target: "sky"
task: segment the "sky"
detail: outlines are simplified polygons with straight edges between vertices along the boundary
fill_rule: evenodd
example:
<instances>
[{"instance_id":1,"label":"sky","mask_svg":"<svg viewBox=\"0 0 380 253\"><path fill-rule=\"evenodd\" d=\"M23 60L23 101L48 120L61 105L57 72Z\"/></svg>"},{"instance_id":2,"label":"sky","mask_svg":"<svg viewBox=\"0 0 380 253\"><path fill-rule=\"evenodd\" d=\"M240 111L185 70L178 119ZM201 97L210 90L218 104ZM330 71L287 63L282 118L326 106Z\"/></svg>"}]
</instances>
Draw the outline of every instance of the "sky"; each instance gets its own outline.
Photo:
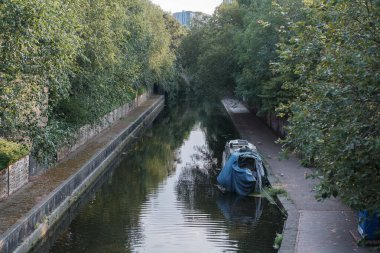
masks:
<instances>
[{"instance_id":1,"label":"sky","mask_svg":"<svg viewBox=\"0 0 380 253\"><path fill-rule=\"evenodd\" d=\"M172 12L170 13L179 12L183 10L188 11L199 11L204 13L211 14L213 13L216 7L222 3L222 0L150 0L154 3L158 5L165 11Z\"/></svg>"}]
</instances>

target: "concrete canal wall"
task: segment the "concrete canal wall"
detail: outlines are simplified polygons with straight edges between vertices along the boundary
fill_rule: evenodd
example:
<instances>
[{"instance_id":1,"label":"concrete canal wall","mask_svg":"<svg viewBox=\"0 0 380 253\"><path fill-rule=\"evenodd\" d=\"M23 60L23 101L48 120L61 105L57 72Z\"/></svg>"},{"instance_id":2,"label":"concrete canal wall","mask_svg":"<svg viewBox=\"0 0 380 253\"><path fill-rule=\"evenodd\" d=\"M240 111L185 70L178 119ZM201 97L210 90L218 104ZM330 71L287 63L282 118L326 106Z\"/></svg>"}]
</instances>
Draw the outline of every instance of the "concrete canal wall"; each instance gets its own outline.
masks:
<instances>
[{"instance_id":1,"label":"concrete canal wall","mask_svg":"<svg viewBox=\"0 0 380 253\"><path fill-rule=\"evenodd\" d=\"M138 133L143 131L157 116L162 110L164 106L164 96L157 96L157 99L143 112L139 115L124 129L120 132L99 151L90 158L79 170L64 181L58 187L35 206L15 224L0 236L0 252L27 252L31 249L42 239L46 236L50 229L81 196L87 190L108 170L114 159L118 156L125 146L133 141Z\"/></svg>"},{"instance_id":2,"label":"concrete canal wall","mask_svg":"<svg viewBox=\"0 0 380 253\"><path fill-rule=\"evenodd\" d=\"M286 135L286 131L285 129L288 124L287 120L282 118L277 117L276 113L271 112L267 112L265 115L257 116L258 117L280 137L285 137ZM245 104L249 110L250 111L255 115L258 115L259 109L254 107L251 107L246 104Z\"/></svg>"}]
</instances>

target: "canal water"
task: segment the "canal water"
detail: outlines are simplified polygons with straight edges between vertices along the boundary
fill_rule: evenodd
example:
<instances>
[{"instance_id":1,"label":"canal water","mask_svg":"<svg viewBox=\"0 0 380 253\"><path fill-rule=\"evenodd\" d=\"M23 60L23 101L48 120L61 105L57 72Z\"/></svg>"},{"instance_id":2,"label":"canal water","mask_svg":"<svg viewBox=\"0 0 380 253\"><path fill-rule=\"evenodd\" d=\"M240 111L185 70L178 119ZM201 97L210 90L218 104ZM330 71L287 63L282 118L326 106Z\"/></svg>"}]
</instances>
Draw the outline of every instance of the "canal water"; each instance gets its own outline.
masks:
<instances>
[{"instance_id":1,"label":"canal water","mask_svg":"<svg viewBox=\"0 0 380 253\"><path fill-rule=\"evenodd\" d=\"M128 148L118 160L117 164L94 190L87 195L76 210L67 214L68 223L51 233L49 241L35 251L62 252L174 252L276 252L273 246L275 236L282 231L284 219L278 207L261 198L245 197L221 193L216 186L216 176L220 167L222 153L224 145L227 140L239 137L230 120L220 103L188 101L175 106L168 106L153 124L135 144Z\"/></svg>"}]
</instances>

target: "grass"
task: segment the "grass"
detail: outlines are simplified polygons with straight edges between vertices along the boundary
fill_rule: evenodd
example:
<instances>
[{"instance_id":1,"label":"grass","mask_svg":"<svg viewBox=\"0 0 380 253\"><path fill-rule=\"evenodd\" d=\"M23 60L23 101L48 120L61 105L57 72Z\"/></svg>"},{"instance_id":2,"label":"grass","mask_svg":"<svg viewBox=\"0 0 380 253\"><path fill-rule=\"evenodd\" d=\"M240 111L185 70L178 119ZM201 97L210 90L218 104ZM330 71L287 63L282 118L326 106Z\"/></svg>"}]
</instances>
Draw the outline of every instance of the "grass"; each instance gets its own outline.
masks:
<instances>
[{"instance_id":1,"label":"grass","mask_svg":"<svg viewBox=\"0 0 380 253\"><path fill-rule=\"evenodd\" d=\"M265 188L265 190L271 197L282 196L287 196L287 192L284 189L276 187L272 187L274 188Z\"/></svg>"},{"instance_id":2,"label":"grass","mask_svg":"<svg viewBox=\"0 0 380 253\"><path fill-rule=\"evenodd\" d=\"M275 202L274 199L277 196L287 196L287 192L284 189L276 187L274 188L268 187L264 187L266 188L263 188L261 193L253 193L249 194L249 196L254 197L262 197L267 198L269 202L273 204Z\"/></svg>"},{"instance_id":3,"label":"grass","mask_svg":"<svg viewBox=\"0 0 380 253\"><path fill-rule=\"evenodd\" d=\"M283 239L283 235L278 233L276 233L276 236L274 242L273 248L275 249L279 249L281 245Z\"/></svg>"}]
</instances>

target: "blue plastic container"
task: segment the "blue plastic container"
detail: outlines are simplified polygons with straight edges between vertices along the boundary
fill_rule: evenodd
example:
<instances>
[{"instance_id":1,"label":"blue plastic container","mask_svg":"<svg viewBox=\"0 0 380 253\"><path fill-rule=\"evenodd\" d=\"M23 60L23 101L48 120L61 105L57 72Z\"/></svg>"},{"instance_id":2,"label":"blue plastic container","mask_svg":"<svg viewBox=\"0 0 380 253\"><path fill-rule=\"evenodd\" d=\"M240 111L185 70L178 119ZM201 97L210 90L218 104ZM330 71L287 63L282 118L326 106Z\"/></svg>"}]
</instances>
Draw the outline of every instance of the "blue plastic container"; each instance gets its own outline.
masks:
<instances>
[{"instance_id":1,"label":"blue plastic container","mask_svg":"<svg viewBox=\"0 0 380 253\"><path fill-rule=\"evenodd\" d=\"M378 212L375 212L370 215L369 211L359 211L358 214L359 218L358 231L361 236L365 239L369 240L373 240L380 239L379 234L380 225L379 223Z\"/></svg>"}]
</instances>

